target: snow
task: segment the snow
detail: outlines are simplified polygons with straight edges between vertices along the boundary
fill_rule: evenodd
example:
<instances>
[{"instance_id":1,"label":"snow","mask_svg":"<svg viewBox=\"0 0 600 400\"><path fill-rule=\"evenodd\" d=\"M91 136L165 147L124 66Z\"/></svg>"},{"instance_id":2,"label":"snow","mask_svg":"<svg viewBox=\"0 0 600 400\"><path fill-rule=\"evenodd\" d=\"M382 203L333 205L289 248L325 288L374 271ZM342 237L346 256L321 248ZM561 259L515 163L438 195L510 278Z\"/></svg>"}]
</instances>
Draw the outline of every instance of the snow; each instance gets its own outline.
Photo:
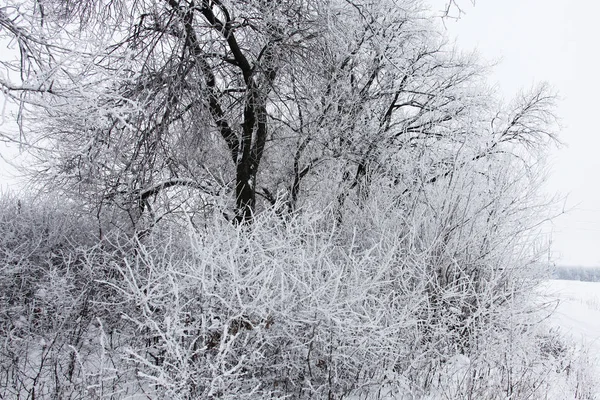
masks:
<instances>
[{"instance_id":1,"label":"snow","mask_svg":"<svg viewBox=\"0 0 600 400\"><path fill-rule=\"evenodd\" d=\"M549 321L551 325L559 329L565 335L569 336L577 342L581 343L600 353L600 282L587 282L560 280L551 280L543 285L542 290L549 301L557 302L557 307Z\"/></svg>"},{"instance_id":2,"label":"snow","mask_svg":"<svg viewBox=\"0 0 600 400\"><path fill-rule=\"evenodd\" d=\"M542 285L541 290L542 296L548 301L556 303L556 310L550 317L548 321L551 327L558 330L565 338L569 338L575 346L578 352L587 359L589 379L596 380L600 375L600 282L586 282L562 280L550 280ZM596 389L595 393L591 394L593 399L600 399L600 389Z\"/></svg>"}]
</instances>

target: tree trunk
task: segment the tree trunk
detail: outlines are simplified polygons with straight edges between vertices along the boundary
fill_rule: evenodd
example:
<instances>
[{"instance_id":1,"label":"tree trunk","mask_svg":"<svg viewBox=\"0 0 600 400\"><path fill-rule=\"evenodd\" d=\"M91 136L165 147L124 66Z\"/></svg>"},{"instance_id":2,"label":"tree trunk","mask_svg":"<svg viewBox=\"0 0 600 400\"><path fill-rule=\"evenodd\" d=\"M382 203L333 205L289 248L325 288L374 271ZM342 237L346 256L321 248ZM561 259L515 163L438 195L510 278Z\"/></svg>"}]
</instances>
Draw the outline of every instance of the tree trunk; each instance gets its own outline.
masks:
<instances>
[{"instance_id":1,"label":"tree trunk","mask_svg":"<svg viewBox=\"0 0 600 400\"><path fill-rule=\"evenodd\" d=\"M247 223L251 221L255 210L256 198L255 184L256 180L256 170L246 163L242 163L240 162L237 167L236 176L236 205L235 210L236 214L235 221L238 223Z\"/></svg>"}]
</instances>

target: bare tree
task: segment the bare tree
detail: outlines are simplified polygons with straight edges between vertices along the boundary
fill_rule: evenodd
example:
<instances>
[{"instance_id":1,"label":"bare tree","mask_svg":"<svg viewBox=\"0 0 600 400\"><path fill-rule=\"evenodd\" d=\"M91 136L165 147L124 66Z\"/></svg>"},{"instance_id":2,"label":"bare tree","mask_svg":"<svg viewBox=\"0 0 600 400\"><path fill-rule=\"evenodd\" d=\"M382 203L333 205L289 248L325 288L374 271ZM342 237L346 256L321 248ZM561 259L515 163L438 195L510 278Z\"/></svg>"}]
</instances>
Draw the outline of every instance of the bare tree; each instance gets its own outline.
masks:
<instances>
[{"instance_id":1,"label":"bare tree","mask_svg":"<svg viewBox=\"0 0 600 400\"><path fill-rule=\"evenodd\" d=\"M472 57L461 55L445 44L420 9L419 1L384 1L376 3L344 0L326 2L290 0L285 2L251 1L89 1L36 3L30 8L4 8L0 22L18 46L21 60L3 65L21 74L20 83L2 81L6 92L21 103L22 140L35 150L44 178L88 194L98 210L108 203L126 210L135 226L145 214L156 223L176 197L174 189L191 188L202 203L223 193L233 193L235 221L248 222L258 208L283 202L288 211L323 200L337 203L340 216L348 196L368 197L370 175L387 174L401 193L418 193L400 167L407 160L429 154L431 169L424 180L431 183L451 172L458 147L473 159L484 157L510 143L531 141L534 132L525 125L504 120L511 117L495 108L481 78L484 71ZM516 120L538 117L547 95L540 92L531 97L533 107L514 110ZM503 136L497 129L509 129Z\"/></svg>"}]
</instances>

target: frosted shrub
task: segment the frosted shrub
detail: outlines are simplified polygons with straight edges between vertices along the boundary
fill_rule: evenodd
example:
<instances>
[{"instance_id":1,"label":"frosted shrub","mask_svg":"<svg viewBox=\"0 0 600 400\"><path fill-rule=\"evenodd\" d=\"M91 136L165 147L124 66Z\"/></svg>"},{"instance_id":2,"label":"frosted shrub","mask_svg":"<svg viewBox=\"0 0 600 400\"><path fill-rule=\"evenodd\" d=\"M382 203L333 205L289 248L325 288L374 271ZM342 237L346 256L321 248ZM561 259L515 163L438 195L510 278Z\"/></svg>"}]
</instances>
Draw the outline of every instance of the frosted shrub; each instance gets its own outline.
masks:
<instances>
[{"instance_id":1,"label":"frosted shrub","mask_svg":"<svg viewBox=\"0 0 600 400\"><path fill-rule=\"evenodd\" d=\"M380 181L379 194L349 210L355 217L340 225L334 212L299 212L283 217L273 210L257 215L252 225L233 225L218 215L185 231L179 221L171 231L168 223L138 239L114 231L98 243L78 230L91 228L56 208L10 218L3 214L6 235L21 239L4 243L2 336L2 396L29 398L145 398L164 399L357 398L504 399L588 397L594 392L588 364L560 338L536 323L548 314L537 306L531 291L544 270L536 264L539 254L530 250L508 219L486 231L477 218L489 218L489 213L478 213L481 203L463 201L457 190L467 183L458 181L444 192L444 202L415 202L412 209L392 206L395 194ZM499 215L502 203L498 197L495 207ZM478 234L463 235L476 227ZM497 190L507 194L507 187L499 186Z\"/></svg>"},{"instance_id":2,"label":"frosted shrub","mask_svg":"<svg viewBox=\"0 0 600 400\"><path fill-rule=\"evenodd\" d=\"M253 398L290 395L298 397L341 395L359 386L375 385L383 379L382 372L393 369L398 359L410 349L410 338L404 335L414 322L405 293L398 292L395 281L390 276L395 260L393 246L378 245L365 250L356 250L352 244L342 247L336 244L336 233L314 230L319 221L314 217L302 217L284 223L272 214L258 219L252 227L232 227L218 220L203 233L192 236L190 244L172 239L140 247L139 256L117 268L122 276L109 285L132 303L124 318L148 338L149 346L130 350L130 358L143 372L146 381L157 387L161 393L180 398L195 397Z\"/></svg>"},{"instance_id":3,"label":"frosted shrub","mask_svg":"<svg viewBox=\"0 0 600 400\"><path fill-rule=\"evenodd\" d=\"M90 309L90 300L93 294L93 279L78 257L78 248L91 246L90 224L71 207L66 207L55 198L18 198L13 195L3 195L0 202L0 397L13 398L30 398L61 397L62 390L74 378L75 366L75 350L81 347L83 338L93 314Z\"/></svg>"},{"instance_id":4,"label":"frosted shrub","mask_svg":"<svg viewBox=\"0 0 600 400\"><path fill-rule=\"evenodd\" d=\"M506 197L512 186L471 187L471 191L486 190L490 197L466 203L461 193L470 183L459 179L436 197L440 202L415 203L413 210L390 206L393 196L382 186L377 197L350 210L354 218L338 226L333 212L300 212L285 219L271 210L258 215L252 225L234 226L219 217L206 223L202 230L180 236L163 230L130 245L136 250L112 264L115 278L101 283L113 292L123 310L121 331L136 339L121 350L128 364L138 372L132 383L159 398L340 398L344 396L414 398L530 398L548 390L550 371L558 371L566 356L544 358L543 331L531 319L542 319L548 314L536 304L531 290L545 273L540 254L521 232L531 210L529 203L520 203L521 209L511 208L522 192L515 190L515 198ZM482 223L496 217L498 224ZM515 176L504 178L513 185Z\"/></svg>"}]
</instances>

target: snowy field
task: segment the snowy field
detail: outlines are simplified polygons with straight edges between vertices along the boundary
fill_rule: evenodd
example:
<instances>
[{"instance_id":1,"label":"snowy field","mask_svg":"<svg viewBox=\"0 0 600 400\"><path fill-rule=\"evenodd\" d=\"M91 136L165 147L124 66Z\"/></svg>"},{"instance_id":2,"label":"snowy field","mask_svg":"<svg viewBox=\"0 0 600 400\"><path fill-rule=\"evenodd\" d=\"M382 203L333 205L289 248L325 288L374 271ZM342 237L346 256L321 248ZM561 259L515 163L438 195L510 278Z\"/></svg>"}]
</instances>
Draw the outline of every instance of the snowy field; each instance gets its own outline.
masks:
<instances>
[{"instance_id":1,"label":"snowy field","mask_svg":"<svg viewBox=\"0 0 600 400\"><path fill-rule=\"evenodd\" d=\"M585 352L592 367L591 373L596 377L600 377L600 282L586 282L562 280L551 280L543 285L542 291L547 299L556 303L556 310L547 322L564 336L571 339L579 351ZM600 399L600 393L596 393L596 399Z\"/></svg>"},{"instance_id":2,"label":"snowy field","mask_svg":"<svg viewBox=\"0 0 600 400\"><path fill-rule=\"evenodd\" d=\"M553 300L557 301L557 308L550 320L551 324L559 329L564 334L569 336L575 341L587 346L596 353L600 353L600 282L587 282L560 280L552 280L543 286L543 289L550 302Z\"/></svg>"}]
</instances>

